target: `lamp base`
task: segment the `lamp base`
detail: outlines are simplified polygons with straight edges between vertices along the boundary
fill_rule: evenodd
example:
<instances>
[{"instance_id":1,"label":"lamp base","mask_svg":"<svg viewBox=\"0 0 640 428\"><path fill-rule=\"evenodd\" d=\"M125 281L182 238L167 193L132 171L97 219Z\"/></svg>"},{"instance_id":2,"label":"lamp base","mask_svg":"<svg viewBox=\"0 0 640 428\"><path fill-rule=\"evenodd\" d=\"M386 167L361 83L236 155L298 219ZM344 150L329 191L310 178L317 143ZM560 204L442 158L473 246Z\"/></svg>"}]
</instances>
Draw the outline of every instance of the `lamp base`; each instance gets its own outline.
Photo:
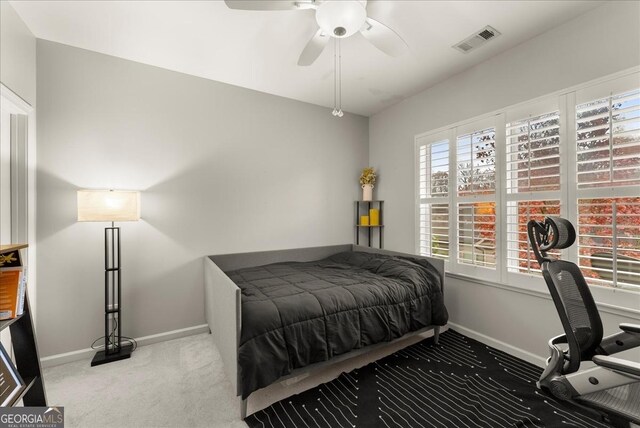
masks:
<instances>
[{"instance_id":1,"label":"lamp base","mask_svg":"<svg viewBox=\"0 0 640 428\"><path fill-rule=\"evenodd\" d=\"M111 362L125 359L130 358L133 348L134 347L130 344L122 346L118 352L107 354L105 356L105 350L97 352L91 362L91 367L104 364Z\"/></svg>"}]
</instances>

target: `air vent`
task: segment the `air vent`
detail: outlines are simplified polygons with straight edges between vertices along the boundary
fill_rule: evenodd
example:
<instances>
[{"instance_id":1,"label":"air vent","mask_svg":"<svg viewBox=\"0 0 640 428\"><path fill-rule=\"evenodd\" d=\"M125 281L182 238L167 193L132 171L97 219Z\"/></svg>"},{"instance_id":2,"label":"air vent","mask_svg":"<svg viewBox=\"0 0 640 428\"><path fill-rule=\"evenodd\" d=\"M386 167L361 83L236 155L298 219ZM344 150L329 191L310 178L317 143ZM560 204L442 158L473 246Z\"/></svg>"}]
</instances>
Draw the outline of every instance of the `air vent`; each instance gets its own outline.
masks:
<instances>
[{"instance_id":1,"label":"air vent","mask_svg":"<svg viewBox=\"0 0 640 428\"><path fill-rule=\"evenodd\" d=\"M486 26L486 27L475 33L469 37L457 44L452 47L464 53L466 53L479 47L484 44L489 40L494 38L502 34L494 28L490 26Z\"/></svg>"},{"instance_id":2,"label":"air vent","mask_svg":"<svg viewBox=\"0 0 640 428\"><path fill-rule=\"evenodd\" d=\"M478 34L478 35L486 40L487 40L495 36L495 33L487 29L486 29L479 33Z\"/></svg>"}]
</instances>

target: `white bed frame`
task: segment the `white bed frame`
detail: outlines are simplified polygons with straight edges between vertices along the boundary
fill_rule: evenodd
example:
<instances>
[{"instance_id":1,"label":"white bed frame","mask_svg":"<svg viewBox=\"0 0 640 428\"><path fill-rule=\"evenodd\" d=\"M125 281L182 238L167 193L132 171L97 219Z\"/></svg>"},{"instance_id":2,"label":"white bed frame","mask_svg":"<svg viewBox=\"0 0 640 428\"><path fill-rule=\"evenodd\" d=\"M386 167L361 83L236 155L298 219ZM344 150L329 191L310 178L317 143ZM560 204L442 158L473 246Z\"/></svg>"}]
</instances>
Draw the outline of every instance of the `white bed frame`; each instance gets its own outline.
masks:
<instances>
[{"instance_id":1,"label":"white bed frame","mask_svg":"<svg viewBox=\"0 0 640 428\"><path fill-rule=\"evenodd\" d=\"M224 272L286 261L309 261L318 260L345 251L358 251L394 255L401 255L428 259L441 275L444 293L444 260L348 244L341 245L261 252L230 254L204 257L205 285L205 304L206 318L215 343L221 356L225 372L232 385L236 395L241 396L241 382L239 377L238 354L241 330L241 290ZM440 326L430 326L420 330L409 333L402 337L390 342L386 342L351 351L326 361L317 363L295 370L290 374L279 379L278 382L297 377L302 378L318 372L329 365L368 353L381 347L396 343L409 337L433 331L434 340L437 344ZM240 399L240 416L243 420L247 415L247 400ZM271 388L272 384L262 389Z\"/></svg>"}]
</instances>

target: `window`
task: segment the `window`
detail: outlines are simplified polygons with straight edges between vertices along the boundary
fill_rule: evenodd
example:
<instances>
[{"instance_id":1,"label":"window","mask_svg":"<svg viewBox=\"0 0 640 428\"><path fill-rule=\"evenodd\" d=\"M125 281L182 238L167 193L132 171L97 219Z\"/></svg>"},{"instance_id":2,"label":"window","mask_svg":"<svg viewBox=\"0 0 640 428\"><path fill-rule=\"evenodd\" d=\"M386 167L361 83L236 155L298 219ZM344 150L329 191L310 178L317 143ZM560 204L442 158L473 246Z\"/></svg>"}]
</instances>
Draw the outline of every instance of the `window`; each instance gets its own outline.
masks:
<instances>
[{"instance_id":1,"label":"window","mask_svg":"<svg viewBox=\"0 0 640 428\"><path fill-rule=\"evenodd\" d=\"M426 203L420 206L421 237L420 246L420 252L421 254L448 260L449 256L449 238L448 234L449 212L449 204L430 204Z\"/></svg>"},{"instance_id":2,"label":"window","mask_svg":"<svg viewBox=\"0 0 640 428\"><path fill-rule=\"evenodd\" d=\"M640 198L612 198L578 199L578 240L579 264L587 281L593 284L608 286L631 287L640 287Z\"/></svg>"},{"instance_id":3,"label":"window","mask_svg":"<svg viewBox=\"0 0 640 428\"><path fill-rule=\"evenodd\" d=\"M640 196L640 100L640 89L612 95L576 105L576 138L578 229L578 262L589 284L640 289Z\"/></svg>"},{"instance_id":4,"label":"window","mask_svg":"<svg viewBox=\"0 0 640 428\"><path fill-rule=\"evenodd\" d=\"M634 91L582 104L576 107L577 151L577 163L578 167L577 180L579 189L600 187L640 185L640 90Z\"/></svg>"},{"instance_id":5,"label":"window","mask_svg":"<svg viewBox=\"0 0 640 428\"><path fill-rule=\"evenodd\" d=\"M491 128L479 131L457 137L457 192L458 196L468 196L484 194L495 194L496 181L495 170L495 128Z\"/></svg>"},{"instance_id":6,"label":"window","mask_svg":"<svg viewBox=\"0 0 640 428\"><path fill-rule=\"evenodd\" d=\"M560 139L559 132L560 126L559 111L535 117L517 121L507 124L506 128L507 142L507 159L506 163L507 175L507 180L506 184L507 192L511 194L515 193L549 191L560 190Z\"/></svg>"},{"instance_id":7,"label":"window","mask_svg":"<svg viewBox=\"0 0 640 428\"><path fill-rule=\"evenodd\" d=\"M449 256L449 146L449 139L442 140L423 144L419 146L419 183L420 203L419 222L420 234L419 253L448 260Z\"/></svg>"},{"instance_id":8,"label":"window","mask_svg":"<svg viewBox=\"0 0 640 428\"><path fill-rule=\"evenodd\" d=\"M496 170L495 128L489 128L461 135L456 138L456 147L457 221L457 240L458 244L457 259L458 263L481 266L495 269L496 263L496 219L495 206Z\"/></svg>"},{"instance_id":9,"label":"window","mask_svg":"<svg viewBox=\"0 0 640 428\"><path fill-rule=\"evenodd\" d=\"M560 216L561 179L560 134L560 119L559 110L523 119L518 119L506 124L506 193L505 198L507 206L507 249L506 260L508 272L533 275L540 275L540 268L530 246L527 233L527 223L531 220L543 220L545 216ZM551 255L561 257L557 250Z\"/></svg>"},{"instance_id":10,"label":"window","mask_svg":"<svg viewBox=\"0 0 640 428\"><path fill-rule=\"evenodd\" d=\"M528 239L527 228L527 223L531 220L536 220L541 221L547 216L560 216L560 200L525 200L509 202L507 210L507 242L508 246L507 257L507 267L509 272L514 272L524 274L540 274L540 267L536 260ZM560 258L560 252L556 250L548 254L556 258Z\"/></svg>"},{"instance_id":11,"label":"window","mask_svg":"<svg viewBox=\"0 0 640 428\"><path fill-rule=\"evenodd\" d=\"M418 189L419 197L417 225L419 229L418 250L420 254L444 259L447 266L456 266L455 270L462 269L466 273L488 278L494 276L497 264L496 243L496 226L498 216L496 212L497 184L495 119L488 119L417 139L418 175Z\"/></svg>"},{"instance_id":12,"label":"window","mask_svg":"<svg viewBox=\"0 0 640 428\"><path fill-rule=\"evenodd\" d=\"M532 219L541 220L547 216L563 216L576 225L577 244L566 250L549 252L551 256L573 261L580 266L589 284L640 291L640 103L639 72L633 72L621 77L513 107L481 120L456 125L437 132L417 137L418 184L416 248L420 254L445 259L448 272L464 274L508 284L540 284L540 269L528 241L527 224Z\"/></svg>"},{"instance_id":13,"label":"window","mask_svg":"<svg viewBox=\"0 0 640 428\"><path fill-rule=\"evenodd\" d=\"M458 263L487 267L495 269L496 263L496 237L495 202L489 202L485 203L458 203Z\"/></svg>"}]
</instances>

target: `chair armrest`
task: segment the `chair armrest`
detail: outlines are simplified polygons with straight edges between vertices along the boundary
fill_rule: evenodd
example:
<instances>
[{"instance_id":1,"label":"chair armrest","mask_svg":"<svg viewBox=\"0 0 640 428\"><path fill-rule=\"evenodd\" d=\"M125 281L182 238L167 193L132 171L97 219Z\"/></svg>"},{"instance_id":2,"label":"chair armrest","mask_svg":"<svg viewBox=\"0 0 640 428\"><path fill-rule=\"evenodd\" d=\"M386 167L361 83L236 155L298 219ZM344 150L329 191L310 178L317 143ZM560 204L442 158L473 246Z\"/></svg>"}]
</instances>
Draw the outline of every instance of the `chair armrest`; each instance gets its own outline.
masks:
<instances>
[{"instance_id":1,"label":"chair armrest","mask_svg":"<svg viewBox=\"0 0 640 428\"><path fill-rule=\"evenodd\" d=\"M548 343L549 347L552 347L553 345L560 344L564 344L568 343L567 340L566 334L563 334L559 335L550 339Z\"/></svg>"},{"instance_id":2,"label":"chair armrest","mask_svg":"<svg viewBox=\"0 0 640 428\"><path fill-rule=\"evenodd\" d=\"M550 389L553 395L564 400L571 399L593 393L619 387L625 385L637 383L639 378L635 375L622 371L614 370L604 366L596 365L594 367L563 376L559 376L551 381L552 384ZM600 362L611 363L617 359L606 356L596 356L595 358L601 359ZM625 367L628 362L620 359Z\"/></svg>"},{"instance_id":3,"label":"chair armrest","mask_svg":"<svg viewBox=\"0 0 640 428\"><path fill-rule=\"evenodd\" d=\"M619 328L625 332L633 334L640 334L640 325L635 324L623 323L619 325Z\"/></svg>"},{"instance_id":4,"label":"chair armrest","mask_svg":"<svg viewBox=\"0 0 640 428\"><path fill-rule=\"evenodd\" d=\"M622 374L627 374L640 377L640 363L637 363L613 357L597 355L593 357L593 362L599 366L607 368Z\"/></svg>"},{"instance_id":5,"label":"chair armrest","mask_svg":"<svg viewBox=\"0 0 640 428\"><path fill-rule=\"evenodd\" d=\"M620 324L621 331L612 335L603 338L597 351L597 354L604 355L612 355L624 351L635 348L640 346L640 332L638 332L640 326L636 325L623 323L624 324Z\"/></svg>"}]
</instances>

